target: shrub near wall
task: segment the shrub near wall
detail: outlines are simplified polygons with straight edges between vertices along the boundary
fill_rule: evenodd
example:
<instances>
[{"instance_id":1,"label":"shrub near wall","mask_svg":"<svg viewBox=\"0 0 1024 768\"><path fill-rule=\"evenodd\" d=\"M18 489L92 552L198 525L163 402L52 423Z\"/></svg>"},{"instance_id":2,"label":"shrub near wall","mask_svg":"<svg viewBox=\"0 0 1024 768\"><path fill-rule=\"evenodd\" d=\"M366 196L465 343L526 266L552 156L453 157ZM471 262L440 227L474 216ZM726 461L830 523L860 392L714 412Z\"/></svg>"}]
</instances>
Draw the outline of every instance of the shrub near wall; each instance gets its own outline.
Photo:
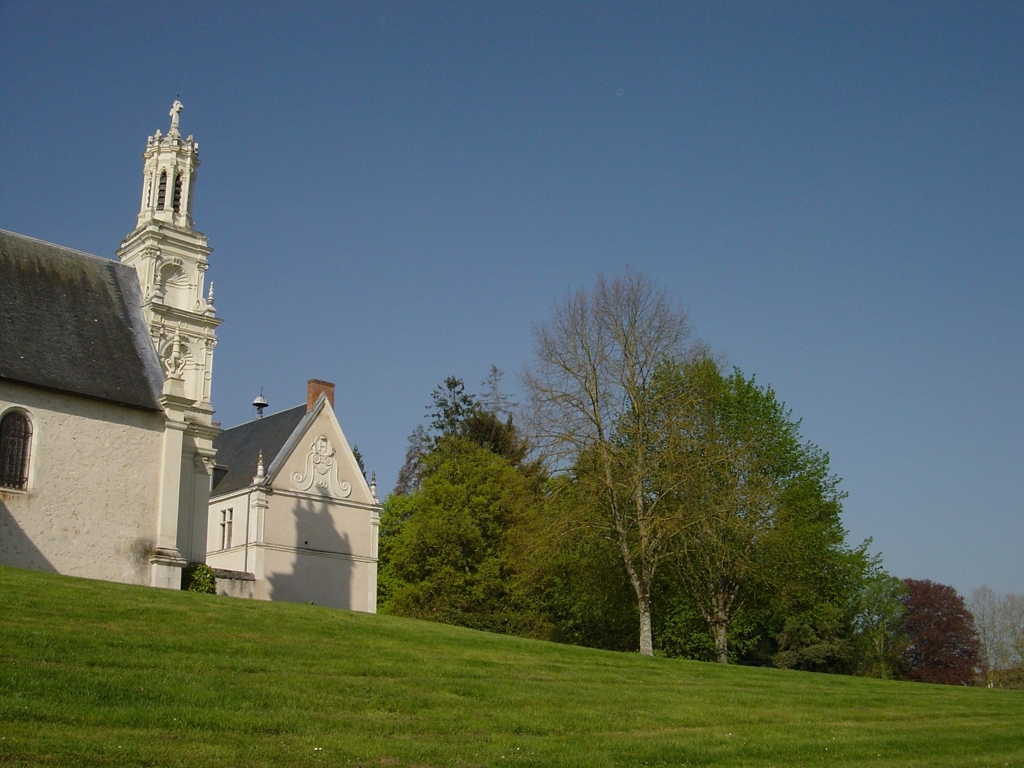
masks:
<instances>
[{"instance_id":1,"label":"shrub near wall","mask_svg":"<svg viewBox=\"0 0 1024 768\"><path fill-rule=\"evenodd\" d=\"M182 570L182 590L208 594L216 594L216 581L213 568L204 563L191 563Z\"/></svg>"}]
</instances>

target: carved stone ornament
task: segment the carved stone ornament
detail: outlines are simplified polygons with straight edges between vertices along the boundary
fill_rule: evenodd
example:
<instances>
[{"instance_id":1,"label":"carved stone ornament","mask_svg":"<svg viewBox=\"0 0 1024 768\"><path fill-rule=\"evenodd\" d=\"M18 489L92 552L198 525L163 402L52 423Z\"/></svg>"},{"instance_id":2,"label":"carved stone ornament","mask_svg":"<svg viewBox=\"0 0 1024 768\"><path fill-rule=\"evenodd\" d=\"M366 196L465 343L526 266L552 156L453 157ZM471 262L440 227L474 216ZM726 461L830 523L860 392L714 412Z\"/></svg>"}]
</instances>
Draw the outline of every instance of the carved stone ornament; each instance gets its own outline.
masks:
<instances>
[{"instance_id":1,"label":"carved stone ornament","mask_svg":"<svg viewBox=\"0 0 1024 768\"><path fill-rule=\"evenodd\" d=\"M320 435L313 442L306 458L304 473L292 473L292 480L295 485L296 490L307 491L316 488L317 492L328 494L336 497L347 498L351 493L351 483L339 480L338 469L335 450L326 436Z\"/></svg>"},{"instance_id":2,"label":"carved stone ornament","mask_svg":"<svg viewBox=\"0 0 1024 768\"><path fill-rule=\"evenodd\" d=\"M208 475L211 475L215 467L215 460L210 457L196 454L194 457L195 466L197 471L202 472Z\"/></svg>"},{"instance_id":3,"label":"carved stone ornament","mask_svg":"<svg viewBox=\"0 0 1024 768\"><path fill-rule=\"evenodd\" d=\"M187 364L192 362L193 357L189 348L187 337L180 333L171 338L164 340L160 348L160 358L168 376L181 376Z\"/></svg>"}]
</instances>

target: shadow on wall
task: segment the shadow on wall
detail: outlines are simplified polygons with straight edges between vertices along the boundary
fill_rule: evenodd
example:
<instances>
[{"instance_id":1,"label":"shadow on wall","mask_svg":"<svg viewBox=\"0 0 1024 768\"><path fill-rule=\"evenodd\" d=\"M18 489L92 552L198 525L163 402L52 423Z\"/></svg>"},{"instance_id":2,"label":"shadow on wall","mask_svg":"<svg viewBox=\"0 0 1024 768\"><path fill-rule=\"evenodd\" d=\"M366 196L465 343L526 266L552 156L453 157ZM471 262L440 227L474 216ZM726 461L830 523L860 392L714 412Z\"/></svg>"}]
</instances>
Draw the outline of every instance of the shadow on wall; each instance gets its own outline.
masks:
<instances>
[{"instance_id":1,"label":"shadow on wall","mask_svg":"<svg viewBox=\"0 0 1024 768\"><path fill-rule=\"evenodd\" d=\"M122 426L144 429L150 432L162 434L164 430L164 417L162 413L123 407L102 401L89 400L88 405L88 418ZM71 395L43 392L45 402L39 405L52 412L71 417L82 417L82 399Z\"/></svg>"},{"instance_id":2,"label":"shadow on wall","mask_svg":"<svg viewBox=\"0 0 1024 768\"><path fill-rule=\"evenodd\" d=\"M53 573L58 573L57 569L53 566L25 533L8 509L1 495L0 497L0 565L4 565Z\"/></svg>"},{"instance_id":3,"label":"shadow on wall","mask_svg":"<svg viewBox=\"0 0 1024 768\"><path fill-rule=\"evenodd\" d=\"M299 500L292 510L295 522L297 552L294 558L291 573L275 573L267 577L272 600L310 603L348 609L352 608L351 589L355 563L334 555L351 552L349 536L338 531L326 505L307 500Z\"/></svg>"}]
</instances>

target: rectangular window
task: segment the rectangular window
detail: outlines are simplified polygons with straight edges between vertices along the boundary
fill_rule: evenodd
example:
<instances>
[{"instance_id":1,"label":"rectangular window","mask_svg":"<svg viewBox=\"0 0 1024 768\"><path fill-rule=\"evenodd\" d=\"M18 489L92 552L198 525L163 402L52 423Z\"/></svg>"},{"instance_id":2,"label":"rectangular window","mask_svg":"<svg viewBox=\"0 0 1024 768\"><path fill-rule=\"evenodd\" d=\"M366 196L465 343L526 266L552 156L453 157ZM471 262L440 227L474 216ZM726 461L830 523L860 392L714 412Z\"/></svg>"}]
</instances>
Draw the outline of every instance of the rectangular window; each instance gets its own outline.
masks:
<instances>
[{"instance_id":1,"label":"rectangular window","mask_svg":"<svg viewBox=\"0 0 1024 768\"><path fill-rule=\"evenodd\" d=\"M232 545L233 509L230 508L221 510L221 520L220 524L221 530L221 549L229 549Z\"/></svg>"}]
</instances>

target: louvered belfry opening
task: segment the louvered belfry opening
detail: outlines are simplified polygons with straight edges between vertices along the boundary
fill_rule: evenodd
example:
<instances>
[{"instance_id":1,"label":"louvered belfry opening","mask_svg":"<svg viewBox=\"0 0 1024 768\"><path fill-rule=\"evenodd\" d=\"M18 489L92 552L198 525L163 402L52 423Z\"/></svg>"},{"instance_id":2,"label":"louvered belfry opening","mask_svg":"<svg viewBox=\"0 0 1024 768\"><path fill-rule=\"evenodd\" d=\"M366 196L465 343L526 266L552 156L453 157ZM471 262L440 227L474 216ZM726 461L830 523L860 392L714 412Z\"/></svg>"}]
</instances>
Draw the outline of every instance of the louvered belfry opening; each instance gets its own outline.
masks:
<instances>
[{"instance_id":1,"label":"louvered belfry opening","mask_svg":"<svg viewBox=\"0 0 1024 768\"><path fill-rule=\"evenodd\" d=\"M180 209L182 192L182 174L178 173L175 176L173 191L173 203L172 208L175 213L179 213Z\"/></svg>"},{"instance_id":2,"label":"louvered belfry opening","mask_svg":"<svg viewBox=\"0 0 1024 768\"><path fill-rule=\"evenodd\" d=\"M27 490L29 449L32 431L30 422L24 414L17 412L8 412L0 422L0 487L18 490Z\"/></svg>"},{"instance_id":3,"label":"louvered belfry opening","mask_svg":"<svg viewBox=\"0 0 1024 768\"><path fill-rule=\"evenodd\" d=\"M166 197L167 177L166 171L162 171L160 176L158 190L157 210L162 210L164 209Z\"/></svg>"}]
</instances>

